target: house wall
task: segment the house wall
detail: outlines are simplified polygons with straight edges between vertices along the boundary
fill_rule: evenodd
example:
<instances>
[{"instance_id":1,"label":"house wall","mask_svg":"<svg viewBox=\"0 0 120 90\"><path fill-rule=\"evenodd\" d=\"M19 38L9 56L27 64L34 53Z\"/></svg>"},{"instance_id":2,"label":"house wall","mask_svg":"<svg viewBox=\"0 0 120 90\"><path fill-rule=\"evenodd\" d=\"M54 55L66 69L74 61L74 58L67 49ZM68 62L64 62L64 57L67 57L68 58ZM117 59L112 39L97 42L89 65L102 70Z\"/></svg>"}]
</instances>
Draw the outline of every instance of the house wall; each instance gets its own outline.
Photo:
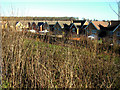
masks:
<instances>
[{"instance_id":1,"label":"house wall","mask_svg":"<svg viewBox=\"0 0 120 90\"><path fill-rule=\"evenodd\" d=\"M59 24L56 24L54 27L54 31L52 32L56 35L61 35L62 33L62 29Z\"/></svg>"},{"instance_id":2,"label":"house wall","mask_svg":"<svg viewBox=\"0 0 120 90\"><path fill-rule=\"evenodd\" d=\"M32 23L32 29L37 30L37 28L36 23Z\"/></svg>"},{"instance_id":3,"label":"house wall","mask_svg":"<svg viewBox=\"0 0 120 90\"><path fill-rule=\"evenodd\" d=\"M50 28L48 24L46 22L43 26L43 30L47 30L50 31Z\"/></svg>"},{"instance_id":4,"label":"house wall","mask_svg":"<svg viewBox=\"0 0 120 90\"><path fill-rule=\"evenodd\" d=\"M115 32L113 34L113 42L119 44L120 44L120 27L118 28L117 28ZM119 32L119 36L118 34Z\"/></svg>"},{"instance_id":5,"label":"house wall","mask_svg":"<svg viewBox=\"0 0 120 90\"><path fill-rule=\"evenodd\" d=\"M77 34L77 30L74 25L70 28L70 32L73 34Z\"/></svg>"},{"instance_id":6,"label":"house wall","mask_svg":"<svg viewBox=\"0 0 120 90\"><path fill-rule=\"evenodd\" d=\"M90 24L89 25L86 29L85 32L87 36L92 35L90 34L94 34L98 35L98 31L92 23ZM96 31L96 33L91 32L93 31Z\"/></svg>"}]
</instances>

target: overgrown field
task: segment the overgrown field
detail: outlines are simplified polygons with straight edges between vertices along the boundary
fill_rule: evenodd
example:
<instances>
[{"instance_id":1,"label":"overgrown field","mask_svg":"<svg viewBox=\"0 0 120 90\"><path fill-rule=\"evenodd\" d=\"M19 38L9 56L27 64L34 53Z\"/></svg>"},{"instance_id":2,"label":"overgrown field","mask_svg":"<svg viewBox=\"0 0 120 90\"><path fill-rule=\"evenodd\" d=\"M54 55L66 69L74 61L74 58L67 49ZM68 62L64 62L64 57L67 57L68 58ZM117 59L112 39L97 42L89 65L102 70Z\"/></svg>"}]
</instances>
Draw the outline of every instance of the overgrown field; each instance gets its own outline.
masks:
<instances>
[{"instance_id":1,"label":"overgrown field","mask_svg":"<svg viewBox=\"0 0 120 90\"><path fill-rule=\"evenodd\" d=\"M112 88L117 87L115 88L120 88L120 58L118 54L108 52L104 53L96 53L96 48L92 48L92 49L84 47L75 48L73 45L73 47L57 45L47 43L40 41L37 39L28 38L27 36L32 34L28 34L17 32L9 32L3 31L2 34L2 50L3 48L2 54L3 58L2 69L2 76L3 88L9 87L20 88L101 88L105 87L108 88Z\"/></svg>"}]
</instances>

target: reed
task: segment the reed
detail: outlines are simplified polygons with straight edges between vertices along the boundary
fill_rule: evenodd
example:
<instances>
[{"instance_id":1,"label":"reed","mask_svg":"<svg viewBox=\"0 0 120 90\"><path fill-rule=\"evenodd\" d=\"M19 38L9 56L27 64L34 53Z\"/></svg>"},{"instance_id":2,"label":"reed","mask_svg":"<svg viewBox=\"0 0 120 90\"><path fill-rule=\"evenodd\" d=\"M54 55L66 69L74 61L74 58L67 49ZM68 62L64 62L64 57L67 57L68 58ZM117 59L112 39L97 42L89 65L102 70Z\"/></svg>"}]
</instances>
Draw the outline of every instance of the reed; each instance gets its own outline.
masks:
<instances>
[{"instance_id":1,"label":"reed","mask_svg":"<svg viewBox=\"0 0 120 90\"><path fill-rule=\"evenodd\" d=\"M71 45L65 44L65 41L60 40L62 42L58 44L52 43L50 45L49 41L45 42L44 41L44 36L42 39L38 39L39 37L34 38L34 34L30 33L7 31L3 30L2 35L2 55L3 59L2 66L2 76L3 88L7 88L5 87L12 88L120 88L120 57L116 53L106 52L103 49L99 50L97 46L99 44L98 43L86 39L81 37L80 43L79 44L74 41L73 41ZM50 40L50 37L47 39Z\"/></svg>"}]
</instances>

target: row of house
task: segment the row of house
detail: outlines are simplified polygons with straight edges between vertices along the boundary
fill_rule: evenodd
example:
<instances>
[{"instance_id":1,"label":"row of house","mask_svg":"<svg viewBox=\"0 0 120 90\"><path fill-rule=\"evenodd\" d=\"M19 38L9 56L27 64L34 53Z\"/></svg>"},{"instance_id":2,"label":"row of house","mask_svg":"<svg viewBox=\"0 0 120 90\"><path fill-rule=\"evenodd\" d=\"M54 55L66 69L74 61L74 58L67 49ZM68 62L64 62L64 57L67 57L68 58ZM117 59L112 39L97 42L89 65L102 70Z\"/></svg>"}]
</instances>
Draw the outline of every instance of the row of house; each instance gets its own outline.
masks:
<instances>
[{"instance_id":1,"label":"row of house","mask_svg":"<svg viewBox=\"0 0 120 90\"><path fill-rule=\"evenodd\" d=\"M96 36L96 40L97 39L101 38L107 40L105 41L110 41L111 43L115 43L120 44L120 21L112 21L106 22L108 21L104 22L106 21L93 21L89 22L89 24L84 28L85 32L85 33L87 36L91 35L95 35Z\"/></svg>"},{"instance_id":2,"label":"row of house","mask_svg":"<svg viewBox=\"0 0 120 90\"><path fill-rule=\"evenodd\" d=\"M77 37L81 35L85 35L87 37L91 36L95 38L96 39L101 39L99 38L106 39L108 42L108 40L112 42L120 44L120 21L94 21L78 20L74 20L72 21L47 21L31 22L17 22L15 23L16 29L17 30L25 30L29 31L30 30L34 30L36 32L40 32L45 31L45 30L54 35L62 35L72 37Z\"/></svg>"},{"instance_id":3,"label":"row of house","mask_svg":"<svg viewBox=\"0 0 120 90\"><path fill-rule=\"evenodd\" d=\"M78 34L82 33L82 29L85 22L85 20L75 20L73 21L47 21L43 22L42 21L40 22L36 22L38 23L34 22L30 23L32 22L27 22L25 30L36 30L34 31L38 32L46 30L50 32L48 33L51 33L55 35L61 35L65 34L66 35L71 34L72 36L75 35L80 35ZM24 27L23 26L21 23L22 22L17 22L16 25L16 29L19 30L23 30Z\"/></svg>"}]
</instances>

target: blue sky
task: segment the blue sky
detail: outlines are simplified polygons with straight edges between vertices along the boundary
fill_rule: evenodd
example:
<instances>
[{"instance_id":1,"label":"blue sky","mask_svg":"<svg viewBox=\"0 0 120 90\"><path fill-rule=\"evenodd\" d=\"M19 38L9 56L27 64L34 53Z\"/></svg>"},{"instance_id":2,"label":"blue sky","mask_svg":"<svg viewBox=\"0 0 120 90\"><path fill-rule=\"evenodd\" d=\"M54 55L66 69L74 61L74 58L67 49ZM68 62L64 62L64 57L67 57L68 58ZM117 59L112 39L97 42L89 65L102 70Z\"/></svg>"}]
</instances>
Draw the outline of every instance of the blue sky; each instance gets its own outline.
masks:
<instances>
[{"instance_id":1,"label":"blue sky","mask_svg":"<svg viewBox=\"0 0 120 90\"><path fill-rule=\"evenodd\" d=\"M79 19L85 18L87 19L108 20L117 20L118 18L118 17L111 9L109 5L109 3L116 12L118 11L118 7L116 1L119 1L117 0L99 0L101 1L95 0L19 0L21 1L13 0L2 0L1 2L0 0L0 4L1 14L3 16L37 16L56 17L62 17L66 16L71 17L79 17Z\"/></svg>"}]
</instances>

